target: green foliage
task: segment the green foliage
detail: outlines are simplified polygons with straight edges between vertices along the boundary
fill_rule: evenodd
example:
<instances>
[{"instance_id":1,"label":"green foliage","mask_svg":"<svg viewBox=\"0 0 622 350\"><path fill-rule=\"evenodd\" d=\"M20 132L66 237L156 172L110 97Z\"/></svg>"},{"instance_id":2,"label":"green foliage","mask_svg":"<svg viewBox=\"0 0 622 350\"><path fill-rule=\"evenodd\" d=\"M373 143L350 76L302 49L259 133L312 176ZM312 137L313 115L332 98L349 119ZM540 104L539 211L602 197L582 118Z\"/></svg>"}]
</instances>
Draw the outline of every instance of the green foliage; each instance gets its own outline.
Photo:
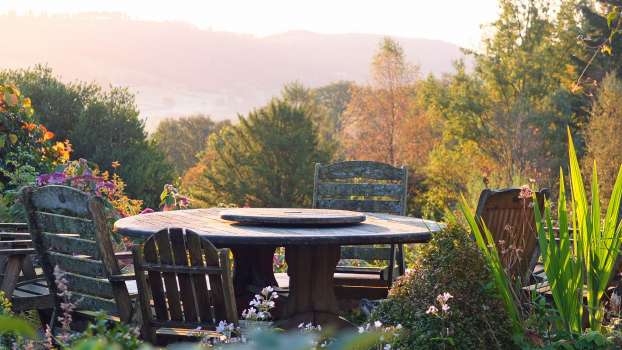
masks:
<instances>
[{"instance_id":1,"label":"green foliage","mask_svg":"<svg viewBox=\"0 0 622 350\"><path fill-rule=\"evenodd\" d=\"M622 198L622 167L620 167L605 216L601 217L598 179L596 165L594 163L590 200L588 200L576 153L569 130L568 132L569 146L571 197L571 215L567 208L563 175L560 181L560 191L558 207L559 236L560 242L556 244L550 205L545 208L546 229L542 221L537 203L534 206L540 247L545 271L550 281L556 307L559 312L565 328L573 332L582 331L583 299L584 291L587 295L587 311L591 331L600 331L604 314L602 302L605 291L609 285L622 241L622 224L619 223L620 205ZM569 223L572 223L574 241L570 242Z\"/></svg>"},{"instance_id":2,"label":"green foliage","mask_svg":"<svg viewBox=\"0 0 622 350\"><path fill-rule=\"evenodd\" d=\"M622 80L613 74L609 74L603 80L592 107L590 120L586 129L587 155L583 161L584 168L589 169L594 161L598 163L599 167L599 179L602 186L601 197L601 205L610 198L612 189L616 179L619 165L622 164L622 138L619 137L619 132L622 128L622 109L620 103L622 100Z\"/></svg>"},{"instance_id":3,"label":"green foliage","mask_svg":"<svg viewBox=\"0 0 622 350\"><path fill-rule=\"evenodd\" d=\"M442 231L434 235L431 241L423 246L413 267L413 271L397 281L391 290L387 301L382 303L372 317L380 320L387 324L401 324L404 328L403 335L393 344L394 348L415 349L441 349L445 347L460 349L513 349L512 334L512 324L494 287L494 279L478 249L464 228L452 223ZM443 320L425 312L429 307L437 303L437 296L447 292L453 296L448 303L451 309ZM454 347L439 341L440 335L445 333L448 327Z\"/></svg>"},{"instance_id":4,"label":"green foliage","mask_svg":"<svg viewBox=\"0 0 622 350\"><path fill-rule=\"evenodd\" d=\"M230 125L229 121L214 122L210 117L202 114L198 114L185 117L177 118L168 118L161 121L152 137L160 150L165 155L168 162L173 165L177 174L182 175L199 160L198 155L204 148L209 135L220 130L223 126Z\"/></svg>"},{"instance_id":5,"label":"green foliage","mask_svg":"<svg viewBox=\"0 0 622 350\"><path fill-rule=\"evenodd\" d=\"M112 87L106 90L92 83L74 83L66 84L53 74L50 68L36 65L33 69L0 71L0 82L11 81L25 93L32 96L32 105L35 110L34 118L44 123L57 133L56 138L72 140L74 158L86 158L99 165L102 171L113 171L113 162L120 162L122 166L116 172L126 181L128 194L132 197L144 199L146 206L157 207L159 193L163 184L171 182L173 175L172 167L166 162L164 155L157 148L154 142L147 140L144 123L140 118L133 94L124 88Z\"/></svg>"},{"instance_id":6,"label":"green foliage","mask_svg":"<svg viewBox=\"0 0 622 350\"><path fill-rule=\"evenodd\" d=\"M118 323L112 323L106 319L106 315L102 314L98 318L94 323L89 324L86 330L71 340L73 350L84 349L105 349L118 348L122 350L135 350L141 348L143 342L138 339L139 334L137 329L131 327L126 324Z\"/></svg>"},{"instance_id":7,"label":"green foliage","mask_svg":"<svg viewBox=\"0 0 622 350\"><path fill-rule=\"evenodd\" d=\"M269 105L259 110L249 113L248 118L240 117L239 125L223 128L220 133L211 135L201 164L204 168L200 178L186 186L191 196L211 205L234 203L239 206L272 207L309 206L313 180L314 162L326 162L329 158L328 152L319 145L317 130L304 108L293 106L283 101L273 100Z\"/></svg>"}]
</instances>

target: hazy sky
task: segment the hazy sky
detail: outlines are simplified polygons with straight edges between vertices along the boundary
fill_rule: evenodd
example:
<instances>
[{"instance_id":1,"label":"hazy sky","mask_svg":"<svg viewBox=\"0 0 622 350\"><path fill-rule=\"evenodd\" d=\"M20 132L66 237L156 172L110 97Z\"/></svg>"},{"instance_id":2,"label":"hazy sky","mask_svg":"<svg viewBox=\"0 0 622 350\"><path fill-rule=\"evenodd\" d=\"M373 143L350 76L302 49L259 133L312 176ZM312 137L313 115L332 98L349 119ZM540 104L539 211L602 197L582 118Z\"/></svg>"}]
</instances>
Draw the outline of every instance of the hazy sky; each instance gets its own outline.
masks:
<instances>
[{"instance_id":1,"label":"hazy sky","mask_svg":"<svg viewBox=\"0 0 622 350\"><path fill-rule=\"evenodd\" d=\"M101 11L123 12L134 18L158 20L175 20L193 23L202 28L227 31L250 33L261 36L292 30L305 30L324 33L369 33L445 40L463 46L476 48L480 41L482 33L479 25L493 21L498 12L496 0L225 0L0 0L0 12L14 11L20 14L29 13L69 13Z\"/></svg>"}]
</instances>

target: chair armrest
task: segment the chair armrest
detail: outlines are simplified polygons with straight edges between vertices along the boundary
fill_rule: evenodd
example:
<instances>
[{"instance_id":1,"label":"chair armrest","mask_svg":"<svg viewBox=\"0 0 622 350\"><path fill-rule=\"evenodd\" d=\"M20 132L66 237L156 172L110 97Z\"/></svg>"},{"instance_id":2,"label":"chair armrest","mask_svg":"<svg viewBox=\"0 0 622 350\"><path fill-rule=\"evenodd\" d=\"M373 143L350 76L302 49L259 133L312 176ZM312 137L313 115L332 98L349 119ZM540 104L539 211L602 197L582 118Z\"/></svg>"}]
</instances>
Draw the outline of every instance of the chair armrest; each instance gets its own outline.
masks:
<instances>
[{"instance_id":1,"label":"chair armrest","mask_svg":"<svg viewBox=\"0 0 622 350\"><path fill-rule=\"evenodd\" d=\"M128 274L123 274L113 275L109 276L109 280L112 282L128 281L135 280L135 278L136 278L134 273L126 273Z\"/></svg>"},{"instance_id":2,"label":"chair armrest","mask_svg":"<svg viewBox=\"0 0 622 350\"><path fill-rule=\"evenodd\" d=\"M126 251L122 252L116 252L115 255L118 258L128 258L132 257L132 252L130 251Z\"/></svg>"}]
</instances>

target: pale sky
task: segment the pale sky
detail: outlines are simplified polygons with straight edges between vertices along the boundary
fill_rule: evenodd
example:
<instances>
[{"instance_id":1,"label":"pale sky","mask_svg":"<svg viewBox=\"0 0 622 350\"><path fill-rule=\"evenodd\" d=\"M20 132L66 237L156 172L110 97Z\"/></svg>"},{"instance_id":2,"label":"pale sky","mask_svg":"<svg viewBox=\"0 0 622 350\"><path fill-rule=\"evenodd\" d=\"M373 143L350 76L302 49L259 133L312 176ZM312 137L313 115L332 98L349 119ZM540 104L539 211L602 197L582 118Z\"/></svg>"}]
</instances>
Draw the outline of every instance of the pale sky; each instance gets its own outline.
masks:
<instances>
[{"instance_id":1,"label":"pale sky","mask_svg":"<svg viewBox=\"0 0 622 350\"><path fill-rule=\"evenodd\" d=\"M205 29L246 33L262 36L293 30L304 30L323 33L368 33L407 37L413 37L444 40L464 47L477 48L482 36L481 24L491 22L498 16L497 0L288 0L105 0L0 0L0 14L13 11L18 14L33 13L72 13L100 11L125 13L133 18L153 20L168 20L188 22Z\"/></svg>"}]
</instances>

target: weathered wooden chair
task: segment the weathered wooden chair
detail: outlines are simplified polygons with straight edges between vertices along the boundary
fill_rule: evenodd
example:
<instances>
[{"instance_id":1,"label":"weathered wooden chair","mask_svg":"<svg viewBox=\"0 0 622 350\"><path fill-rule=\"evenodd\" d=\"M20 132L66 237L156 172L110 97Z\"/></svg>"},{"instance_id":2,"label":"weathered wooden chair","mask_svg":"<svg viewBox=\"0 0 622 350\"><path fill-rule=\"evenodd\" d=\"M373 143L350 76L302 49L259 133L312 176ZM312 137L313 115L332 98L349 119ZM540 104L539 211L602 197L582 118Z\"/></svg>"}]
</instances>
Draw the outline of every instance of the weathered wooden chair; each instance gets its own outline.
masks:
<instances>
[{"instance_id":1,"label":"weathered wooden chair","mask_svg":"<svg viewBox=\"0 0 622 350\"><path fill-rule=\"evenodd\" d=\"M48 323L53 303L53 299L50 294L44 277L38 274L33 264L33 257L35 253L27 223L0 223L0 268L2 281L0 288L12 305L12 310L17 313L33 309L38 310L42 321Z\"/></svg>"},{"instance_id":2,"label":"weathered wooden chair","mask_svg":"<svg viewBox=\"0 0 622 350\"><path fill-rule=\"evenodd\" d=\"M133 313L133 307L130 294L136 295L134 274L122 274L117 259L128 253L115 254L111 238L111 231L106 217L104 204L102 199L66 186L49 185L40 188L26 187L22 189L22 200L26 210L30 233L47 281L50 292L54 297L55 315L59 316L60 304L65 301L58 294L58 288L55 282L55 267L59 268L67 282L68 291L71 292L71 301L77 305L76 314L91 319L99 310L107 313L111 319L123 322L129 322ZM128 286L133 290L131 294L128 290ZM53 317L52 328L55 322Z\"/></svg>"},{"instance_id":3,"label":"weathered wooden chair","mask_svg":"<svg viewBox=\"0 0 622 350\"><path fill-rule=\"evenodd\" d=\"M160 231L151 236L141 245L134 248L134 263L138 286L142 318L142 336L155 344L161 344L174 339L187 337L196 338L219 336L214 330L219 321L238 323L228 249L218 250L208 240L189 230L177 229L169 229Z\"/></svg>"},{"instance_id":4,"label":"weathered wooden chair","mask_svg":"<svg viewBox=\"0 0 622 350\"><path fill-rule=\"evenodd\" d=\"M348 161L327 165L316 164L314 178L313 208L350 210L363 212L384 213L398 215L406 215L407 184L408 172L405 167L397 168L387 164L370 161ZM335 283L338 295L357 297L381 298L385 296L395 277L405 274L405 266L403 252L403 246L394 244L389 246L346 246L341 248L341 259L354 259L366 261L388 261L386 268L349 266L338 266L335 275Z\"/></svg>"},{"instance_id":5,"label":"weathered wooden chair","mask_svg":"<svg viewBox=\"0 0 622 350\"><path fill-rule=\"evenodd\" d=\"M535 221L533 208L530 206L531 198L525 199L519 197L521 192L521 188L495 190L485 189L480 196L475 217L483 221L492 234L500 254L502 262L509 273L514 278L519 278L522 285L528 285L532 279L532 274L539 258L539 251ZM536 193L539 206L544 211L544 198L550 198L549 189L543 189Z\"/></svg>"}]
</instances>

